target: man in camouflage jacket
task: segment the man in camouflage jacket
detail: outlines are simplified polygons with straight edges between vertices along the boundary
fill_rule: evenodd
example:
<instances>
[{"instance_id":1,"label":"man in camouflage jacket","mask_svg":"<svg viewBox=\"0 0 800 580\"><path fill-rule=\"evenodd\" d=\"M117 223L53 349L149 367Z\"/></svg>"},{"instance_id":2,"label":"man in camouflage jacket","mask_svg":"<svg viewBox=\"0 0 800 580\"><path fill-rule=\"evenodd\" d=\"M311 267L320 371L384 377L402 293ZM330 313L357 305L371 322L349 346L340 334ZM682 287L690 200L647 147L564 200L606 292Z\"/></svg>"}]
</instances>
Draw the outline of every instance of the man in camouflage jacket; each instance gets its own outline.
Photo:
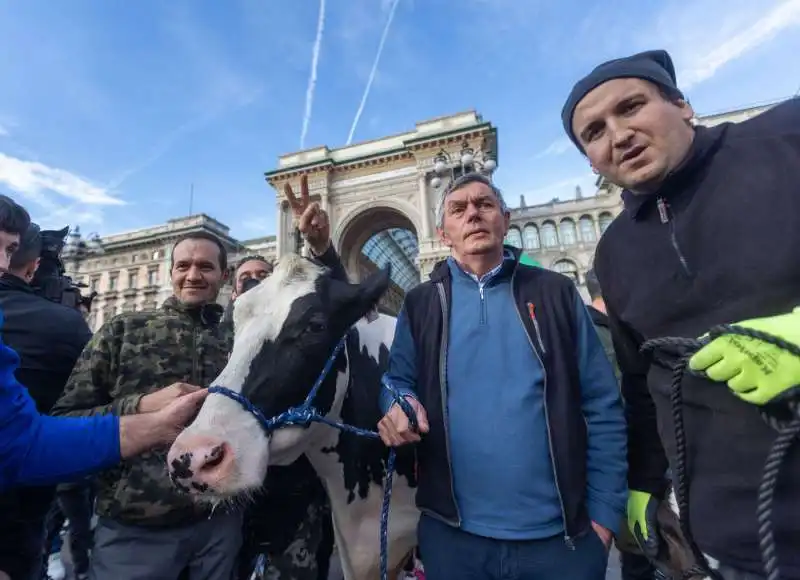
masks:
<instances>
[{"instance_id":1,"label":"man in camouflage jacket","mask_svg":"<svg viewBox=\"0 0 800 580\"><path fill-rule=\"evenodd\" d=\"M171 277L174 293L159 310L123 313L111 319L96 333L83 352L52 414L68 415L115 414L121 416L154 411L189 392L208 386L225 367L233 336L219 325L223 309L215 302L227 270L226 249L215 236L201 232L186 235L174 245L171 260ZM98 476L96 513L99 517L89 575L93 579L137 580L146 578L177 579L182 570L189 568L191 580L230 580L234 572L235 560L241 541L241 515L220 509L212 515L206 506L196 505L189 496L178 491L170 481L165 468L166 448L130 459Z\"/></svg>"}]
</instances>

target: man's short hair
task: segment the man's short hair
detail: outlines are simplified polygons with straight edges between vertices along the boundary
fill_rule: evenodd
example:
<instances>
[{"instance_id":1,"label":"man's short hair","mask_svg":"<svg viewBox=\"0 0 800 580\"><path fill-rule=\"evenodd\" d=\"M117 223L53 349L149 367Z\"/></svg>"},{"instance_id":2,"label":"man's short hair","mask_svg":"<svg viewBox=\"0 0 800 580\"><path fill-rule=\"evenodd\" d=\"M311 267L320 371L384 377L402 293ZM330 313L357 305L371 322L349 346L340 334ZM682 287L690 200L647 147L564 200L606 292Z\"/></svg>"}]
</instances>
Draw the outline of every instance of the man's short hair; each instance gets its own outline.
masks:
<instances>
[{"instance_id":1,"label":"man's short hair","mask_svg":"<svg viewBox=\"0 0 800 580\"><path fill-rule=\"evenodd\" d=\"M453 192L463 187L472 183L481 183L490 188L498 200L502 213L508 213L509 209L499 188L493 183L489 177L481 173L475 172L471 172L462 175L455 179L444 189L439 198L436 209L436 226L441 229L443 226L445 202L446 198Z\"/></svg>"},{"instance_id":2,"label":"man's short hair","mask_svg":"<svg viewBox=\"0 0 800 580\"><path fill-rule=\"evenodd\" d=\"M20 237L20 241L19 246L12 256L9 265L9 270L18 270L25 267L40 257L43 243L42 238L41 231L38 225L34 223L30 223L29 227Z\"/></svg>"},{"instance_id":3,"label":"man's short hair","mask_svg":"<svg viewBox=\"0 0 800 580\"><path fill-rule=\"evenodd\" d=\"M213 234L203 231L198 232L190 232L179 237L172 247L170 257L170 270L174 265L174 256L175 248L184 241L191 240L203 240L212 242L219 248L219 263L221 271L224 272L227 270L228 261L227 256L227 251L221 240Z\"/></svg>"},{"instance_id":4,"label":"man's short hair","mask_svg":"<svg viewBox=\"0 0 800 580\"><path fill-rule=\"evenodd\" d=\"M266 258L257 254L249 255L242 258L238 261L235 267L236 272L241 266L247 262L252 261L259 261L265 263L269 268L270 274L274 268L271 262Z\"/></svg>"},{"instance_id":5,"label":"man's short hair","mask_svg":"<svg viewBox=\"0 0 800 580\"><path fill-rule=\"evenodd\" d=\"M21 206L8 196L0 194L0 231L12 234L18 234L21 236L27 231L31 223L31 219L29 213Z\"/></svg>"},{"instance_id":6,"label":"man's short hair","mask_svg":"<svg viewBox=\"0 0 800 580\"><path fill-rule=\"evenodd\" d=\"M589 293L591 299L595 300L602 297L602 293L599 281L593 268L586 272L585 276L586 286Z\"/></svg>"}]
</instances>

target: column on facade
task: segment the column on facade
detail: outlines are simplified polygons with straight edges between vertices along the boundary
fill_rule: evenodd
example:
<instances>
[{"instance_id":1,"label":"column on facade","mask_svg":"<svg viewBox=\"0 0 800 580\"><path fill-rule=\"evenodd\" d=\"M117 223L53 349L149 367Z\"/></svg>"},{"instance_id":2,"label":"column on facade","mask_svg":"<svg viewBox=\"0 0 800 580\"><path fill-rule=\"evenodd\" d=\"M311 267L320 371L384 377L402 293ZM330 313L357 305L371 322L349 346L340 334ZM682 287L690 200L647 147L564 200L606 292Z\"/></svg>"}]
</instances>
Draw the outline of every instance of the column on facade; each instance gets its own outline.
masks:
<instances>
[{"instance_id":1,"label":"column on facade","mask_svg":"<svg viewBox=\"0 0 800 580\"><path fill-rule=\"evenodd\" d=\"M599 215L596 211L593 215L593 222L596 236L596 240L599 240L602 234L602 233L600 229L599 219Z\"/></svg>"},{"instance_id":2,"label":"column on facade","mask_svg":"<svg viewBox=\"0 0 800 580\"><path fill-rule=\"evenodd\" d=\"M419 197L419 202L420 206L422 231L419 236L423 240L429 240L432 236L431 223L431 210L429 202L427 182L425 173L423 173L418 177Z\"/></svg>"},{"instance_id":3,"label":"column on facade","mask_svg":"<svg viewBox=\"0 0 800 580\"><path fill-rule=\"evenodd\" d=\"M320 206L324 211L329 212L329 206L330 208L329 199L329 194L328 190L327 183L325 183L320 194Z\"/></svg>"},{"instance_id":4,"label":"column on facade","mask_svg":"<svg viewBox=\"0 0 800 580\"><path fill-rule=\"evenodd\" d=\"M285 241L284 238L285 233L284 228L282 202L278 200L276 212L277 227L276 236L276 259L279 259L282 255Z\"/></svg>"}]
</instances>

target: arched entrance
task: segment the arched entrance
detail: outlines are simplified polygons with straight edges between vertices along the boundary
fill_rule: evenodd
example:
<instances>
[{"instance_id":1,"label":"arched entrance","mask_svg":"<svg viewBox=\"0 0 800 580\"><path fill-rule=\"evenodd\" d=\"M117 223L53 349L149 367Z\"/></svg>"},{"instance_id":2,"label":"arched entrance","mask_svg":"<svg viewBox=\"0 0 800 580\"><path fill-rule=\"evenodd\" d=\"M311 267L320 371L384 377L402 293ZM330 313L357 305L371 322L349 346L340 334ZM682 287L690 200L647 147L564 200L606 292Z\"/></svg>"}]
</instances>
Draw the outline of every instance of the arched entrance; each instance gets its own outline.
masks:
<instances>
[{"instance_id":1,"label":"arched entrance","mask_svg":"<svg viewBox=\"0 0 800 580\"><path fill-rule=\"evenodd\" d=\"M342 232L339 241L339 253L351 279L361 280L375 270L390 264L392 281L389 291L384 296L380 305L382 312L395 315L399 312L405 293L419 283L419 272L416 262L419 248L416 228L410 219L398 210L385 207L372 207L351 219Z\"/></svg>"}]
</instances>

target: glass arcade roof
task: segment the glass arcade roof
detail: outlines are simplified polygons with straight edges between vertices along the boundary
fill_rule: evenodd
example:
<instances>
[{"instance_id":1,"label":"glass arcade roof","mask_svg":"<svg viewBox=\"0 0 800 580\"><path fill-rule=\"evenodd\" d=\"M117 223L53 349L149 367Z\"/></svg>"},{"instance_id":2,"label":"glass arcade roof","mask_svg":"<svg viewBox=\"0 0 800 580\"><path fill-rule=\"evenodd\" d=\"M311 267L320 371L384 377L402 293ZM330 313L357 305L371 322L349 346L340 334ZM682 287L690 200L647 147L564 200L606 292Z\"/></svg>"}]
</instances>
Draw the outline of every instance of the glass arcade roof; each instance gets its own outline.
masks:
<instances>
[{"instance_id":1,"label":"glass arcade roof","mask_svg":"<svg viewBox=\"0 0 800 580\"><path fill-rule=\"evenodd\" d=\"M362 254L379 267L383 268L387 263L391 264L391 279L406 292L418 284L420 280L418 270L415 264L415 260L419 252L417 237L410 230L395 228L379 232L368 239L362 249Z\"/></svg>"}]
</instances>

